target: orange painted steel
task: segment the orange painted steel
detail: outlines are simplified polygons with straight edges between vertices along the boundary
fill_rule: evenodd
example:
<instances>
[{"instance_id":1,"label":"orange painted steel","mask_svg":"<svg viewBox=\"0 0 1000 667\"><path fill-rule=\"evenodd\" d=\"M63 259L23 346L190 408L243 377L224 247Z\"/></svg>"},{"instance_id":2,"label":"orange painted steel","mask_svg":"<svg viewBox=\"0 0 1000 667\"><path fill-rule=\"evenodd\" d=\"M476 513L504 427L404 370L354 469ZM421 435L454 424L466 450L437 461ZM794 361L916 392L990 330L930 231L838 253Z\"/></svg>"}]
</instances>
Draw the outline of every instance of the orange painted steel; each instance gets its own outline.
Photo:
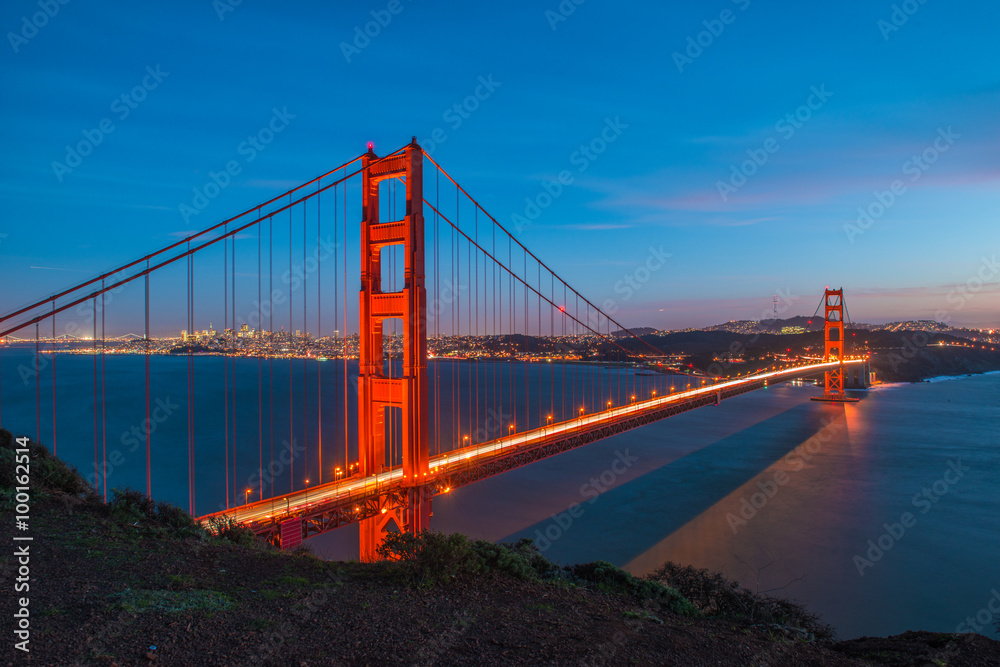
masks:
<instances>
[{"instance_id":1,"label":"orange painted steel","mask_svg":"<svg viewBox=\"0 0 1000 667\"><path fill-rule=\"evenodd\" d=\"M399 155L380 160L371 150L362 157L363 203L361 238L361 262L359 384L359 458L362 477L377 475L388 469L385 448L386 427L394 410L401 415L402 486L407 487L407 504L396 511L362 520L360 528L360 549L362 560L373 559L392 518L403 531L417 533L429 527L431 495L424 487L428 481L429 442L423 199L423 151L414 141ZM403 320L403 367L401 377L385 376L384 321L392 318ZM406 207L403 219L383 221L380 217L380 183L393 178L405 181ZM384 292L382 282L381 252L384 247L403 246L404 266L404 284L400 292Z\"/></svg>"},{"instance_id":2,"label":"orange painted steel","mask_svg":"<svg viewBox=\"0 0 1000 667\"><path fill-rule=\"evenodd\" d=\"M824 295L825 322L824 329L824 362L838 362L840 363L825 372L824 394L820 397L814 397L813 400L837 402L855 402L859 399L847 397L845 389L844 350L846 342L843 316L844 312L843 289L834 290L827 288Z\"/></svg>"}]
</instances>

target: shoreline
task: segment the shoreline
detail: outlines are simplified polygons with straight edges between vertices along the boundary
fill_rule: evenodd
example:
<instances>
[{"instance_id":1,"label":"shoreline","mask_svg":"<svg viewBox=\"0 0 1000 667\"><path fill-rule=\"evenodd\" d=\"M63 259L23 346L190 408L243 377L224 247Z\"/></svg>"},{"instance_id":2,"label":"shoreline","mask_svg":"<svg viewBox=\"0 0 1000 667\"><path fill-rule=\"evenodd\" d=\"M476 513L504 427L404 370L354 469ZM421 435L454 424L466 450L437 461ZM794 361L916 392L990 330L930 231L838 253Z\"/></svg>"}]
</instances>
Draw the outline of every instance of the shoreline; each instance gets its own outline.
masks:
<instances>
[{"instance_id":1,"label":"shoreline","mask_svg":"<svg viewBox=\"0 0 1000 667\"><path fill-rule=\"evenodd\" d=\"M933 376L914 381L904 382L890 382L882 383L869 387L867 391L871 391L909 386L913 384L934 383L957 380L974 377L993 375L1000 375L1000 370L994 370L975 373L969 373L957 375L949 375Z\"/></svg>"}]
</instances>

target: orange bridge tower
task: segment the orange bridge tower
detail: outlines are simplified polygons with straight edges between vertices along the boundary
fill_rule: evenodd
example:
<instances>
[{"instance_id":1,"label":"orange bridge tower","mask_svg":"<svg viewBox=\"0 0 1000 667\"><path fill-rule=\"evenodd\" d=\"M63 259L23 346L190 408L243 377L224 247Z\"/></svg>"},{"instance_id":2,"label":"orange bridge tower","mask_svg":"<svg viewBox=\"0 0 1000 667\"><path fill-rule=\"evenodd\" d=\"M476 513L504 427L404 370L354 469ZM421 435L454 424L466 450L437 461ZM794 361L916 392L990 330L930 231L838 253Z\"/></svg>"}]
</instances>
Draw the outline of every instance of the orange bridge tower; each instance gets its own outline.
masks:
<instances>
[{"instance_id":1,"label":"orange bridge tower","mask_svg":"<svg viewBox=\"0 0 1000 667\"><path fill-rule=\"evenodd\" d=\"M845 392L845 386L844 349L846 342L845 338L843 289L834 290L827 288L824 295L825 320L824 331L824 362L839 362L838 365L825 372L825 387L823 396L813 397L813 400L833 402L857 402L858 399L848 397Z\"/></svg>"},{"instance_id":2,"label":"orange bridge tower","mask_svg":"<svg viewBox=\"0 0 1000 667\"><path fill-rule=\"evenodd\" d=\"M382 509L382 514L360 521L360 552L362 560L371 560L381 542L392 519L402 531L417 533L429 527L432 491L427 487L429 448L425 267L422 176L423 152L415 140L399 154L380 159L371 150L362 158L363 176L363 213L361 236L360 338L359 345L359 463L362 476L376 475L388 469L385 442L386 426L401 420L402 479L406 492L405 502L393 509ZM403 364L401 377L387 377L385 373L384 321L393 318L403 320ZM405 180L406 204L403 220L380 220L380 184L394 178ZM382 288L381 252L384 247L402 245L404 258L404 282L401 292L385 292Z\"/></svg>"}]
</instances>

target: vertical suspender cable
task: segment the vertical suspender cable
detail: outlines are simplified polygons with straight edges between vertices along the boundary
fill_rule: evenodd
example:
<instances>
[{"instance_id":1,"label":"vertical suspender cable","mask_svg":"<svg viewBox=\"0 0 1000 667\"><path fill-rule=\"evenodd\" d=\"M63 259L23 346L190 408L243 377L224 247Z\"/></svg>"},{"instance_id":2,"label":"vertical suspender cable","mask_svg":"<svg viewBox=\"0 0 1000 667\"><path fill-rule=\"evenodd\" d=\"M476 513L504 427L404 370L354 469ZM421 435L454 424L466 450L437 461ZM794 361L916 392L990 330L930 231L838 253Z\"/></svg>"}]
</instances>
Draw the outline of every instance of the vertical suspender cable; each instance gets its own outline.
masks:
<instances>
[{"instance_id":1,"label":"vertical suspender cable","mask_svg":"<svg viewBox=\"0 0 1000 667\"><path fill-rule=\"evenodd\" d=\"M306 264L307 250L307 203L303 201L302 206L303 217L302 221L303 237L303 264L300 272L303 286L303 319L302 342L305 353L302 358L302 379L303 393L302 400L303 422L304 470L304 478L309 479L308 434L308 394L307 375L309 354L310 350L307 347L309 339L308 328L308 313L307 284L308 268Z\"/></svg>"},{"instance_id":2,"label":"vertical suspender cable","mask_svg":"<svg viewBox=\"0 0 1000 667\"><path fill-rule=\"evenodd\" d=\"M334 301L333 305L334 321L334 346L340 345L339 306L339 294L338 283L339 273L337 247L339 243L338 198L338 189L335 185L333 189L333 209L334 213L333 228L334 247L332 252L334 263L333 269L334 283L333 287ZM344 406L346 423L347 405L347 395L346 372L347 365L346 348L346 330L345 333L345 344L340 347L339 360L343 364L345 372L345 379L342 394L342 399ZM344 435L345 449L344 469L346 477L349 470L346 452L347 435L345 422L345 431ZM334 461L336 462L338 448L334 447ZM336 465L334 471L334 478L336 481ZM336 443L336 433L333 441Z\"/></svg>"},{"instance_id":3,"label":"vertical suspender cable","mask_svg":"<svg viewBox=\"0 0 1000 667\"><path fill-rule=\"evenodd\" d=\"M295 352L296 342L294 332L293 314L294 300L289 293L289 328L287 337L291 342L288 357L288 381L289 447L289 477L290 483L289 492L295 491L294 479L294 409L292 387L293 389L293 356ZM293 223L291 203L293 202L289 194L289 245L288 256L289 276L293 271Z\"/></svg>"},{"instance_id":4,"label":"vertical suspender cable","mask_svg":"<svg viewBox=\"0 0 1000 667\"><path fill-rule=\"evenodd\" d=\"M188 475L189 497L189 513L195 517L196 494L195 484L194 418L193 379L193 346L189 344L187 350L188 416ZM193 279L194 275L193 260L193 255L188 254L188 273L187 277L188 291L188 331L194 331L194 292ZM190 241L187 249L190 253Z\"/></svg>"},{"instance_id":5,"label":"vertical suspender cable","mask_svg":"<svg viewBox=\"0 0 1000 667\"><path fill-rule=\"evenodd\" d=\"M2 390L0 390L0 424L3 424L2 417ZM4 345L0 344L0 351L2 351ZM2 379L2 372L0 372L0 379ZM0 364L0 369L2 369L2 364Z\"/></svg>"},{"instance_id":6,"label":"vertical suspender cable","mask_svg":"<svg viewBox=\"0 0 1000 667\"><path fill-rule=\"evenodd\" d=\"M36 329L35 352L34 367L36 383L35 401L36 405L36 442L41 444L40 425L40 376L41 372L40 359L39 330L39 321L34 324Z\"/></svg>"},{"instance_id":7,"label":"vertical suspender cable","mask_svg":"<svg viewBox=\"0 0 1000 667\"><path fill-rule=\"evenodd\" d=\"M522 269L524 282L524 331L525 341L531 335L529 309L530 297L527 283L529 279L527 268L527 254L526 251L523 255ZM526 418L523 424L522 430L527 430L531 428L530 409L530 388L531 362L529 355L525 368L524 379L524 393L526 408Z\"/></svg>"},{"instance_id":8,"label":"vertical suspender cable","mask_svg":"<svg viewBox=\"0 0 1000 667\"><path fill-rule=\"evenodd\" d=\"M473 362L475 365L475 395L476 419L473 445L479 441L480 425L479 374L479 367L480 363L478 350L474 350ZM475 256L475 331L469 334L475 336L473 340L479 343L479 276L478 272L479 260L479 253L477 249ZM474 219L475 229L475 238L478 246L478 209L474 209L475 215Z\"/></svg>"},{"instance_id":9,"label":"vertical suspender cable","mask_svg":"<svg viewBox=\"0 0 1000 667\"><path fill-rule=\"evenodd\" d=\"M223 353L224 389L224 438L223 442L224 448L224 471L226 508L230 508L229 457L229 373L228 369L229 351L229 312L228 301L229 295L228 282L229 278L228 261L229 255L228 251L229 241L228 235L224 239L223 251L224 267L223 271L224 279L224 287L223 291L224 299ZM228 223L224 229L228 233Z\"/></svg>"},{"instance_id":10,"label":"vertical suspender cable","mask_svg":"<svg viewBox=\"0 0 1000 667\"><path fill-rule=\"evenodd\" d=\"M435 290L434 307L432 311L434 318L435 338L436 344L440 346L440 319L441 313L440 288L439 251L438 243L439 233L439 216L437 212L440 196L440 171L435 168L435 208L433 245L434 269L435 276L434 280ZM434 363L434 412L435 452L440 455L440 363Z\"/></svg>"},{"instance_id":11,"label":"vertical suspender cable","mask_svg":"<svg viewBox=\"0 0 1000 667\"><path fill-rule=\"evenodd\" d=\"M322 241L321 236L321 195L317 194L317 275L317 344L322 338L322 321L321 317L322 309L321 290L322 286L321 273L321 256L320 249ZM323 408L322 399L322 363L318 363L317 368L317 436L318 464L318 482L322 484L323 467L322 462L322 412ZM319 180L316 186L319 190ZM326 356L320 351L321 356Z\"/></svg>"},{"instance_id":12,"label":"vertical suspender cable","mask_svg":"<svg viewBox=\"0 0 1000 667\"><path fill-rule=\"evenodd\" d=\"M149 303L150 286L149 259L146 263L144 310L144 341L145 363L145 404L146 462L146 475L147 497L151 499L151 438L150 401L150 326Z\"/></svg>"},{"instance_id":13,"label":"vertical suspender cable","mask_svg":"<svg viewBox=\"0 0 1000 667\"><path fill-rule=\"evenodd\" d=\"M234 505L238 503L236 480L236 445L237 441L236 428L236 406L237 402L236 391L236 367L237 359L235 353L230 360L230 369L231 403L232 407L230 417L232 442L230 447L232 454L231 458L232 472L231 482L232 486L232 497ZM237 326L235 306L236 302L236 260L235 253L236 237L234 233L230 246L231 259L230 264L230 297L231 319L233 334L233 345L236 349L237 331ZM248 500L247 494L243 494L244 500Z\"/></svg>"},{"instance_id":14,"label":"vertical suspender cable","mask_svg":"<svg viewBox=\"0 0 1000 667\"><path fill-rule=\"evenodd\" d=\"M274 475L271 471L274 463L274 358L274 339L273 324L274 304L272 300L273 296L273 216L268 216L269 230L269 300L268 314L269 319L268 346L269 374L269 428L270 432L269 475L269 496L274 497Z\"/></svg>"},{"instance_id":15,"label":"vertical suspender cable","mask_svg":"<svg viewBox=\"0 0 1000 667\"><path fill-rule=\"evenodd\" d=\"M257 301L258 309L256 325L254 332L255 353L258 363L258 439L259 453L258 474L259 500L263 500L263 475L262 452L263 437L262 418L262 356L263 350L262 343L263 339L262 332L263 327L262 316L262 264L261 260L262 252L262 227L260 223L260 212L258 208L258 223L256 227L258 239L258 265L257 269L258 285L258 297Z\"/></svg>"},{"instance_id":16,"label":"vertical suspender cable","mask_svg":"<svg viewBox=\"0 0 1000 667\"><path fill-rule=\"evenodd\" d=\"M52 376L52 435L53 455L57 457L57 426L56 419L57 412L56 401L56 329L55 312L52 313L52 341L51 354ZM55 300L53 299L52 303L53 311L55 311Z\"/></svg>"},{"instance_id":17,"label":"vertical suspender cable","mask_svg":"<svg viewBox=\"0 0 1000 667\"><path fill-rule=\"evenodd\" d=\"M106 367L105 362L106 356L105 352L106 348L105 311L106 302L105 297L105 293L102 291L101 298L102 303L101 310L101 399L102 425L102 471L104 499L105 503L107 502L107 463L106 448L107 434L106 411ZM102 281L102 290L104 289L104 281Z\"/></svg>"},{"instance_id":18,"label":"vertical suspender cable","mask_svg":"<svg viewBox=\"0 0 1000 667\"><path fill-rule=\"evenodd\" d=\"M349 431L348 388L349 384L348 375L348 328L347 255L347 190L348 184L346 178L347 171L345 166L345 179L343 183L344 190L342 199L343 213L343 275L343 324L344 332L342 350L342 355L344 370L344 430L345 466L344 471L345 477L350 469L349 460Z\"/></svg>"},{"instance_id":19,"label":"vertical suspender cable","mask_svg":"<svg viewBox=\"0 0 1000 667\"><path fill-rule=\"evenodd\" d=\"M94 437L94 482L95 492L99 491L100 487L100 475L98 459L98 437L97 382L97 316L96 295L93 300L92 319L93 328L92 333L93 389L93 415Z\"/></svg>"}]
</instances>

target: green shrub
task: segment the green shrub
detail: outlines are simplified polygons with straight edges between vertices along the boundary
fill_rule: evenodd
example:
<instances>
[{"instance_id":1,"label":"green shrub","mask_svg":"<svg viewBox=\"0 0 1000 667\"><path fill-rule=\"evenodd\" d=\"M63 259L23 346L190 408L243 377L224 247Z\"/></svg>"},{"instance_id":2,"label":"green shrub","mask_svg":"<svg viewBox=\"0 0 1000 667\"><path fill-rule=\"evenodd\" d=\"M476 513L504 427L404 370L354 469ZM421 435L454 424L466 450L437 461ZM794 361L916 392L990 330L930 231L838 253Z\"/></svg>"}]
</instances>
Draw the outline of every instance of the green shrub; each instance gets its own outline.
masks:
<instances>
[{"instance_id":1,"label":"green shrub","mask_svg":"<svg viewBox=\"0 0 1000 667\"><path fill-rule=\"evenodd\" d=\"M440 585L469 576L492 572L532 581L544 581L564 586L582 586L610 594L626 596L642 602L651 601L661 608L680 615L699 616L698 610L677 591L659 582L637 578L607 562L600 561L561 568L541 555L530 539L523 539L515 544L504 543L496 544L482 540L470 541L462 534L447 535L426 530L418 535L403 533L388 534L377 550L378 557L394 572L409 582L421 586Z\"/></svg>"},{"instance_id":2,"label":"green shrub","mask_svg":"<svg viewBox=\"0 0 1000 667\"><path fill-rule=\"evenodd\" d=\"M432 531L425 531L417 535L406 533L389 533L375 552L379 558L392 564L392 569L411 582L422 586L431 586L450 582L463 575L473 574L483 570L482 563L466 536L457 533L448 535Z\"/></svg>"},{"instance_id":3,"label":"green shrub","mask_svg":"<svg viewBox=\"0 0 1000 667\"><path fill-rule=\"evenodd\" d=\"M45 457L35 461L32 467L33 476L41 487L45 489L58 491L79 497L94 493L94 489L84 480L75 467L67 465L57 458Z\"/></svg>"},{"instance_id":4,"label":"green shrub","mask_svg":"<svg viewBox=\"0 0 1000 667\"><path fill-rule=\"evenodd\" d=\"M16 461L15 452L11 449L5 447L0 449L0 488L12 491L16 484Z\"/></svg>"},{"instance_id":5,"label":"green shrub","mask_svg":"<svg viewBox=\"0 0 1000 667\"><path fill-rule=\"evenodd\" d=\"M505 543L493 543L483 540L474 541L472 546L485 569L527 580L547 579L558 575L560 568L542 556L531 539L523 538L515 544Z\"/></svg>"},{"instance_id":6,"label":"green shrub","mask_svg":"<svg viewBox=\"0 0 1000 667\"><path fill-rule=\"evenodd\" d=\"M157 521L163 526L176 534L183 535L196 535L199 531L199 526L186 511L174 505L164 502L158 502L156 505L156 513Z\"/></svg>"},{"instance_id":7,"label":"green shrub","mask_svg":"<svg viewBox=\"0 0 1000 667\"><path fill-rule=\"evenodd\" d=\"M653 601L661 607L679 615L696 616L700 615L694 605L675 589L656 581L638 578L605 561L595 561L593 562L569 566L565 568L573 581L579 585L590 585L602 592L632 597L639 601Z\"/></svg>"},{"instance_id":8,"label":"green shrub","mask_svg":"<svg viewBox=\"0 0 1000 667\"><path fill-rule=\"evenodd\" d=\"M140 528L144 533L166 535L183 538L199 535L203 531L187 512L176 506L165 502L157 502L149 498L142 492L128 488L115 488L107 505L112 519L124 527Z\"/></svg>"},{"instance_id":9,"label":"green shrub","mask_svg":"<svg viewBox=\"0 0 1000 667\"><path fill-rule=\"evenodd\" d=\"M156 503L141 492L127 488L114 488L108 504L108 508L113 519L119 523L124 524L149 523L154 522L156 518Z\"/></svg>"},{"instance_id":10,"label":"green shrub","mask_svg":"<svg viewBox=\"0 0 1000 667\"><path fill-rule=\"evenodd\" d=\"M230 517L226 516L214 517L209 520L208 531L217 539L231 542L242 546L251 547L263 547L263 540L258 540L254 532L249 528Z\"/></svg>"},{"instance_id":11,"label":"green shrub","mask_svg":"<svg viewBox=\"0 0 1000 667\"><path fill-rule=\"evenodd\" d=\"M791 601L755 593L740 586L738 582L726 579L721 574L668 562L646 578L667 585L677 590L699 610L707 615L726 619L748 625L759 624L797 630L797 635L805 635L807 639L829 640L834 636L833 628L820 620L819 616L809 611L802 605Z\"/></svg>"},{"instance_id":12,"label":"green shrub","mask_svg":"<svg viewBox=\"0 0 1000 667\"><path fill-rule=\"evenodd\" d=\"M60 460L52 456L44 446L31 440L28 446L30 451L29 462L31 485L35 492L57 491L80 497L92 495L94 491L78 472L75 467L69 466ZM0 488L13 488L16 484L15 448L20 448L10 431L0 429Z\"/></svg>"}]
</instances>

